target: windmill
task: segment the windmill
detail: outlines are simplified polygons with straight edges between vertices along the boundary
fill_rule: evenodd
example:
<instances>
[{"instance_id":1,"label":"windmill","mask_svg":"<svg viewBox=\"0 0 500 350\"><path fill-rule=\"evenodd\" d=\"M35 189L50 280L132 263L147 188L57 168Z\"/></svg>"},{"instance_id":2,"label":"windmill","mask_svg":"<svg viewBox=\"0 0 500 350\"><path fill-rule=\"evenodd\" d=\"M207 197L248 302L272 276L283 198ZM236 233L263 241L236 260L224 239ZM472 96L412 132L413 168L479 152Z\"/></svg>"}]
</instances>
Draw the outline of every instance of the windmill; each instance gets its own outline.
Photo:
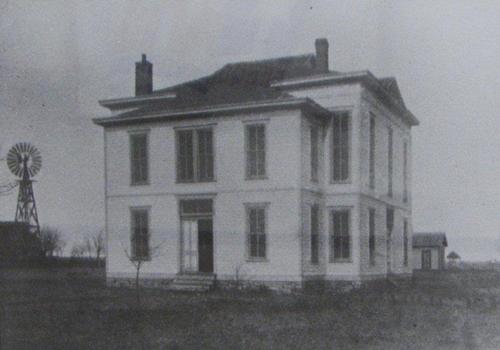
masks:
<instances>
[{"instance_id":1,"label":"windmill","mask_svg":"<svg viewBox=\"0 0 500 350\"><path fill-rule=\"evenodd\" d=\"M29 225L34 233L39 234L40 230L36 205L32 186L33 180L30 180L40 171L42 159L39 151L32 145L25 142L15 144L8 152L7 155L7 163L8 167L13 174L20 178L18 181L19 185L19 191L16 211L15 222L21 222Z\"/></svg>"}]
</instances>

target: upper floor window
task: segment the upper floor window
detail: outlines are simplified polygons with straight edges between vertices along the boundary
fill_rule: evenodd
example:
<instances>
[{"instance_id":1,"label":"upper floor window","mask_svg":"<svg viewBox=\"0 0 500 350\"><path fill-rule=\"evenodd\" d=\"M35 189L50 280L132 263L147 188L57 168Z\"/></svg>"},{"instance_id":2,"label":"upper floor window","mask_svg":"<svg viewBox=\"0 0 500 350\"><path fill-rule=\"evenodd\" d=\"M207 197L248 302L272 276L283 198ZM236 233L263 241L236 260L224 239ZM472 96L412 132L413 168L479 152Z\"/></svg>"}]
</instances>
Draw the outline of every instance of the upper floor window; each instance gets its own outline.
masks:
<instances>
[{"instance_id":1,"label":"upper floor window","mask_svg":"<svg viewBox=\"0 0 500 350\"><path fill-rule=\"evenodd\" d=\"M146 208L131 208L131 255L132 259L140 260L144 260L149 259L150 255L149 244L149 210Z\"/></svg>"},{"instance_id":2,"label":"upper floor window","mask_svg":"<svg viewBox=\"0 0 500 350\"><path fill-rule=\"evenodd\" d=\"M350 211L347 209L343 209L339 210L332 210L330 213L330 261L343 261L350 260L351 254L350 219Z\"/></svg>"},{"instance_id":3,"label":"upper floor window","mask_svg":"<svg viewBox=\"0 0 500 350\"><path fill-rule=\"evenodd\" d=\"M131 184L133 185L148 184L148 133L131 133L129 141L130 141L130 154L131 176Z\"/></svg>"},{"instance_id":4,"label":"upper floor window","mask_svg":"<svg viewBox=\"0 0 500 350\"><path fill-rule=\"evenodd\" d=\"M375 128L375 117L372 113L370 116L370 120L369 143L369 185L371 189L375 189L375 133L376 129Z\"/></svg>"},{"instance_id":5,"label":"upper floor window","mask_svg":"<svg viewBox=\"0 0 500 350\"><path fill-rule=\"evenodd\" d=\"M177 130L177 182L202 182L214 180L214 162L213 139L213 132L211 128L201 128L199 129Z\"/></svg>"},{"instance_id":6,"label":"upper floor window","mask_svg":"<svg viewBox=\"0 0 500 350\"><path fill-rule=\"evenodd\" d=\"M265 124L253 124L251 125L247 125L245 130L246 142L246 177L249 179L264 178L266 175L266 155Z\"/></svg>"},{"instance_id":7,"label":"upper floor window","mask_svg":"<svg viewBox=\"0 0 500 350\"><path fill-rule=\"evenodd\" d=\"M310 260L312 264L318 264L319 260L319 205L311 205L311 220L310 235L311 233L310 240Z\"/></svg>"},{"instance_id":8,"label":"upper floor window","mask_svg":"<svg viewBox=\"0 0 500 350\"><path fill-rule=\"evenodd\" d=\"M246 206L247 222L248 250L248 255L249 259L254 260L265 259L266 257L266 204L251 204Z\"/></svg>"},{"instance_id":9,"label":"upper floor window","mask_svg":"<svg viewBox=\"0 0 500 350\"><path fill-rule=\"evenodd\" d=\"M371 265L374 265L375 263L376 241L375 236L376 238L375 213L375 209L371 208L369 210L369 260Z\"/></svg>"},{"instance_id":10,"label":"upper floor window","mask_svg":"<svg viewBox=\"0 0 500 350\"><path fill-rule=\"evenodd\" d=\"M349 169L350 165L350 149L349 132L350 116L348 112L341 113L337 113L333 116L332 145L332 182L343 182L349 180L350 173Z\"/></svg>"},{"instance_id":11,"label":"upper floor window","mask_svg":"<svg viewBox=\"0 0 500 350\"><path fill-rule=\"evenodd\" d=\"M403 154L403 200L405 203L408 202L408 143L404 141Z\"/></svg>"},{"instance_id":12,"label":"upper floor window","mask_svg":"<svg viewBox=\"0 0 500 350\"><path fill-rule=\"evenodd\" d=\"M310 153L311 181L318 182L319 164L319 150L320 146L319 139L319 128L316 126L311 126L310 133Z\"/></svg>"},{"instance_id":13,"label":"upper floor window","mask_svg":"<svg viewBox=\"0 0 500 350\"><path fill-rule=\"evenodd\" d=\"M391 127L389 127L388 130L388 196L391 197L393 196L393 131Z\"/></svg>"}]
</instances>

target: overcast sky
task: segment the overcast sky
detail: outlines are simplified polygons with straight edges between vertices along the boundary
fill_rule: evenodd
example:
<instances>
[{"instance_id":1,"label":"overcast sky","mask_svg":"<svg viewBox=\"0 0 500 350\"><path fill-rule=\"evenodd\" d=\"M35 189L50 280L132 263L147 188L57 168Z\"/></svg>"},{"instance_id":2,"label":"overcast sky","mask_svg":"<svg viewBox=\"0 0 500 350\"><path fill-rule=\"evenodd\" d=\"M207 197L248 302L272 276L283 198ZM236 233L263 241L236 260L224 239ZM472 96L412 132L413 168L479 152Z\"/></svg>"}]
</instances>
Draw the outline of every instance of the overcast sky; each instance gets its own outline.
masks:
<instances>
[{"instance_id":1,"label":"overcast sky","mask_svg":"<svg viewBox=\"0 0 500 350\"><path fill-rule=\"evenodd\" d=\"M60 227L70 244L82 235L104 227L102 130L90 122L93 117L106 115L106 110L98 106L97 99L132 96L134 84L134 63L145 52L154 65L154 85L158 88L208 74L230 62L314 52L314 38L325 37L330 41L330 68L345 71L370 69L376 76L396 76L408 108L420 119L421 125L413 129L413 225L415 231L446 231L449 243L448 251L455 250L467 260L500 259L500 3L496 1L306 1L67 1L40 1L0 0L0 158L4 157L10 146L19 141L29 141L40 149L43 159L42 169L34 186L41 223ZM8 196L0 196L0 220L14 219L17 191ZM0 166L0 184L14 180L2 160Z\"/></svg>"}]
</instances>

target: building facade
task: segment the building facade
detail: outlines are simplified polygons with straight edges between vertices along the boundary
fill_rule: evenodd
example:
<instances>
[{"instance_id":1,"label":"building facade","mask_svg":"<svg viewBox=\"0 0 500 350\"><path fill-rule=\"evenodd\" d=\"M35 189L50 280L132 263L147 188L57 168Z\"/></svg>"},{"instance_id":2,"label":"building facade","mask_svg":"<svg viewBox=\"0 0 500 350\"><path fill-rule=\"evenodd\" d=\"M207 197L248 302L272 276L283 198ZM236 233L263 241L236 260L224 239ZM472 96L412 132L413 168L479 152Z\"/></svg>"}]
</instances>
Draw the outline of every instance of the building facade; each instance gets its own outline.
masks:
<instances>
[{"instance_id":1,"label":"building facade","mask_svg":"<svg viewBox=\"0 0 500 350\"><path fill-rule=\"evenodd\" d=\"M104 127L107 254L107 278L112 281L133 277L133 267L126 256L146 257L142 277L166 283L180 274L197 273L214 274L221 283L237 280L272 285L301 286L304 281L314 279L358 282L394 274L404 276L412 272L411 247L411 129L418 121L405 106L394 78L377 79L369 71L342 73L328 69L328 41L317 39L315 54L229 64L209 76L165 89L152 90L152 65L145 58L136 64L136 97L99 101L112 112L110 116L94 119L95 123Z\"/></svg>"}]
</instances>

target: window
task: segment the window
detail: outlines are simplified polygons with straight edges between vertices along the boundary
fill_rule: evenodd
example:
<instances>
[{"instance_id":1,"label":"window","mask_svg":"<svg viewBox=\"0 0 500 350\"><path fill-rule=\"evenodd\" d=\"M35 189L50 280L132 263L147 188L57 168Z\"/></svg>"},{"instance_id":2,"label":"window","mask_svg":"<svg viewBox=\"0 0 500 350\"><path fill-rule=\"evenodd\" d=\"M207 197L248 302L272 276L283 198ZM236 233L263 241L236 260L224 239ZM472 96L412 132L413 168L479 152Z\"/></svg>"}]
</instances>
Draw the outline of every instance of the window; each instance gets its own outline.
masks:
<instances>
[{"instance_id":1,"label":"window","mask_svg":"<svg viewBox=\"0 0 500 350\"><path fill-rule=\"evenodd\" d=\"M330 214L330 219L331 223L330 228L330 261L341 261L350 259L350 226L349 222L350 218L350 214L349 210L332 210Z\"/></svg>"},{"instance_id":2,"label":"window","mask_svg":"<svg viewBox=\"0 0 500 350\"><path fill-rule=\"evenodd\" d=\"M196 215L201 216L205 215L207 216L211 216L213 212L213 199L191 199L187 200L180 200L180 208L181 216L191 216Z\"/></svg>"},{"instance_id":3,"label":"window","mask_svg":"<svg viewBox=\"0 0 500 350\"><path fill-rule=\"evenodd\" d=\"M408 222L405 218L404 223L403 242L404 261L404 266L408 266Z\"/></svg>"},{"instance_id":4,"label":"window","mask_svg":"<svg viewBox=\"0 0 500 350\"><path fill-rule=\"evenodd\" d=\"M376 231L375 222L375 209L371 208L369 210L369 256L370 264L373 265L375 264L375 258L376 238L375 229Z\"/></svg>"},{"instance_id":5,"label":"window","mask_svg":"<svg viewBox=\"0 0 500 350\"><path fill-rule=\"evenodd\" d=\"M350 152L349 143L349 123L350 117L348 112L334 114L333 120L332 141L332 182L341 182L348 181L350 176L349 165Z\"/></svg>"},{"instance_id":6,"label":"window","mask_svg":"<svg viewBox=\"0 0 500 350\"><path fill-rule=\"evenodd\" d=\"M393 228L394 224L394 209L389 207L387 208L386 209L386 223L387 231L390 233L392 233Z\"/></svg>"},{"instance_id":7,"label":"window","mask_svg":"<svg viewBox=\"0 0 500 350\"><path fill-rule=\"evenodd\" d=\"M149 259L150 255L149 248L149 213L148 209L143 209L135 208L131 210L131 254L132 258L136 260L145 260Z\"/></svg>"},{"instance_id":8,"label":"window","mask_svg":"<svg viewBox=\"0 0 500 350\"><path fill-rule=\"evenodd\" d=\"M311 226L310 230L311 235L310 240L310 259L312 264L319 264L319 205L311 205Z\"/></svg>"},{"instance_id":9,"label":"window","mask_svg":"<svg viewBox=\"0 0 500 350\"><path fill-rule=\"evenodd\" d=\"M388 131L388 196L391 197L393 196L393 130L389 126Z\"/></svg>"},{"instance_id":10,"label":"window","mask_svg":"<svg viewBox=\"0 0 500 350\"><path fill-rule=\"evenodd\" d=\"M370 119L370 123L369 156L369 185L371 189L375 189L375 130L375 116L371 114Z\"/></svg>"},{"instance_id":11,"label":"window","mask_svg":"<svg viewBox=\"0 0 500 350\"><path fill-rule=\"evenodd\" d=\"M250 205L246 207L247 215L247 221L248 243L248 255L251 260L257 260L266 258L266 205Z\"/></svg>"},{"instance_id":12,"label":"window","mask_svg":"<svg viewBox=\"0 0 500 350\"><path fill-rule=\"evenodd\" d=\"M403 202L408 202L408 143L404 141L403 154L403 192Z\"/></svg>"},{"instance_id":13,"label":"window","mask_svg":"<svg viewBox=\"0 0 500 350\"><path fill-rule=\"evenodd\" d=\"M212 129L197 129L198 143L198 177L199 181L210 181L214 179L214 163L213 146Z\"/></svg>"},{"instance_id":14,"label":"window","mask_svg":"<svg viewBox=\"0 0 500 350\"><path fill-rule=\"evenodd\" d=\"M265 125L263 124L246 125L246 175L248 179L262 178L266 176L266 169L265 132Z\"/></svg>"},{"instance_id":15,"label":"window","mask_svg":"<svg viewBox=\"0 0 500 350\"><path fill-rule=\"evenodd\" d=\"M130 135L129 143L130 141L130 153L131 175L131 184L134 185L147 184L148 180L148 137L147 133L134 133Z\"/></svg>"},{"instance_id":16,"label":"window","mask_svg":"<svg viewBox=\"0 0 500 350\"><path fill-rule=\"evenodd\" d=\"M202 128L204 129L177 130L177 182L205 182L214 180L214 164L213 141L213 133L211 128Z\"/></svg>"},{"instance_id":17,"label":"window","mask_svg":"<svg viewBox=\"0 0 500 350\"><path fill-rule=\"evenodd\" d=\"M310 130L310 151L311 173L311 181L318 182L319 162L319 130L317 126L312 126Z\"/></svg>"}]
</instances>

